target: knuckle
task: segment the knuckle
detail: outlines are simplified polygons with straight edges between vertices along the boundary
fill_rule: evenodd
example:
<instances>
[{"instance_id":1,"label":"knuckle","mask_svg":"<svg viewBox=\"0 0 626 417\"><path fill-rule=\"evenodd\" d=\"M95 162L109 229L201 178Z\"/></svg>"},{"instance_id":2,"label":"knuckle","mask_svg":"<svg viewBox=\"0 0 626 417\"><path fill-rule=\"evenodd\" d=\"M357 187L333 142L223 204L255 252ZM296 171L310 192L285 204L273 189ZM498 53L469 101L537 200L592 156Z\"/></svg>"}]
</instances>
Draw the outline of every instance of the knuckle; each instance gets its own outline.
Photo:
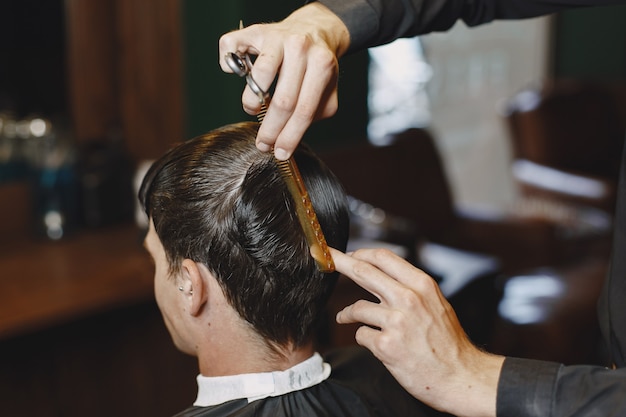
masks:
<instances>
[{"instance_id":1,"label":"knuckle","mask_svg":"<svg viewBox=\"0 0 626 417\"><path fill-rule=\"evenodd\" d=\"M245 111L250 114L256 114L261 108L258 97L250 91L246 90L242 96L242 104Z\"/></svg>"},{"instance_id":2,"label":"knuckle","mask_svg":"<svg viewBox=\"0 0 626 417\"><path fill-rule=\"evenodd\" d=\"M397 291L396 296L398 300L406 309L413 310L420 306L421 304L417 294L412 290L408 288L402 288Z\"/></svg>"},{"instance_id":3,"label":"knuckle","mask_svg":"<svg viewBox=\"0 0 626 417\"><path fill-rule=\"evenodd\" d=\"M365 262L361 261L356 261L352 267L354 273L358 276L364 276L371 272L374 268L369 264Z\"/></svg>"},{"instance_id":4,"label":"knuckle","mask_svg":"<svg viewBox=\"0 0 626 417\"><path fill-rule=\"evenodd\" d=\"M336 57L334 53L330 50L322 47L312 48L311 57L314 61L318 67L328 71L329 73L333 74L338 71L338 62Z\"/></svg>"},{"instance_id":5,"label":"knuckle","mask_svg":"<svg viewBox=\"0 0 626 417\"><path fill-rule=\"evenodd\" d=\"M220 47L226 44L233 36L233 32L231 31L224 33L219 37L219 39L218 43Z\"/></svg>"},{"instance_id":6,"label":"knuckle","mask_svg":"<svg viewBox=\"0 0 626 417\"><path fill-rule=\"evenodd\" d=\"M227 33L222 35L219 39L218 44L220 51L228 51L228 49L231 45L232 44L231 39L232 37L230 33Z\"/></svg>"},{"instance_id":7,"label":"knuckle","mask_svg":"<svg viewBox=\"0 0 626 417\"><path fill-rule=\"evenodd\" d=\"M355 302L351 307L351 311L352 315L358 314L360 312L368 305L368 302L362 299L360 299Z\"/></svg>"},{"instance_id":8,"label":"knuckle","mask_svg":"<svg viewBox=\"0 0 626 417\"><path fill-rule=\"evenodd\" d=\"M336 95L333 95L325 104L321 109L320 113L320 117L327 118L332 116L337 113L338 107L338 100Z\"/></svg>"},{"instance_id":9,"label":"knuckle","mask_svg":"<svg viewBox=\"0 0 626 417\"><path fill-rule=\"evenodd\" d=\"M257 74L265 74L273 72L275 68L273 62L273 57L268 53L262 52L254 63L253 67L253 72ZM269 58L267 59L260 59L262 58ZM254 79L254 74L253 77Z\"/></svg>"},{"instance_id":10,"label":"knuckle","mask_svg":"<svg viewBox=\"0 0 626 417\"><path fill-rule=\"evenodd\" d=\"M438 285L434 279L429 276L425 274L419 274L415 280L415 284L419 291L423 293L429 294L437 291Z\"/></svg>"},{"instance_id":11,"label":"knuckle","mask_svg":"<svg viewBox=\"0 0 626 417\"><path fill-rule=\"evenodd\" d=\"M389 249L383 248L377 248L372 250L372 254L373 258L377 261L384 262L389 260L395 255Z\"/></svg>"},{"instance_id":12,"label":"knuckle","mask_svg":"<svg viewBox=\"0 0 626 417\"><path fill-rule=\"evenodd\" d=\"M275 95L271 102L272 106L280 111L290 113L290 114L294 112L296 101L294 97L287 95Z\"/></svg>"},{"instance_id":13,"label":"knuckle","mask_svg":"<svg viewBox=\"0 0 626 417\"><path fill-rule=\"evenodd\" d=\"M308 35L304 34L297 33L289 36L285 41L285 49L291 52L302 53L307 51L310 47L312 43L311 39Z\"/></svg>"},{"instance_id":14,"label":"knuckle","mask_svg":"<svg viewBox=\"0 0 626 417\"><path fill-rule=\"evenodd\" d=\"M397 310L390 313L389 314L387 318L387 327L391 329L395 329L402 325L404 322L404 314ZM389 337L387 332L387 336Z\"/></svg>"},{"instance_id":15,"label":"knuckle","mask_svg":"<svg viewBox=\"0 0 626 417\"><path fill-rule=\"evenodd\" d=\"M374 342L375 347L378 352L392 352L396 348L395 343L395 338L388 332L381 332Z\"/></svg>"},{"instance_id":16,"label":"knuckle","mask_svg":"<svg viewBox=\"0 0 626 417\"><path fill-rule=\"evenodd\" d=\"M355 333L355 340L356 340L358 344L363 345L363 342L365 338L365 335L368 329L367 326L363 325L363 326L358 327Z\"/></svg>"},{"instance_id":17,"label":"knuckle","mask_svg":"<svg viewBox=\"0 0 626 417\"><path fill-rule=\"evenodd\" d=\"M354 273L365 275L377 269L371 264L378 264L390 258L393 254L390 250L383 248L363 248L355 251L354 250L353 257L356 261L353 266ZM367 259L367 261L361 260L363 259Z\"/></svg>"},{"instance_id":18,"label":"knuckle","mask_svg":"<svg viewBox=\"0 0 626 417\"><path fill-rule=\"evenodd\" d=\"M314 104L299 102L295 109L293 116L297 122L302 123L306 123L312 121L317 110L317 108Z\"/></svg>"}]
</instances>

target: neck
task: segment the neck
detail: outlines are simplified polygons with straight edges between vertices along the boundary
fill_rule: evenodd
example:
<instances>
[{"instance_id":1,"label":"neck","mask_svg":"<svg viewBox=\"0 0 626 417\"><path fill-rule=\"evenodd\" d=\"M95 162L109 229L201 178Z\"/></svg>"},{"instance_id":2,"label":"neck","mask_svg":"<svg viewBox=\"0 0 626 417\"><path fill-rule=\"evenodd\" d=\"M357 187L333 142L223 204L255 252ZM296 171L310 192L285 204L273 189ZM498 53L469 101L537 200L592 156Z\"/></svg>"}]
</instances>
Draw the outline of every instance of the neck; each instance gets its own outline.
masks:
<instances>
[{"instance_id":1,"label":"neck","mask_svg":"<svg viewBox=\"0 0 626 417\"><path fill-rule=\"evenodd\" d=\"M198 346L197 353L200 373L204 376L224 376L241 374L280 371L286 370L311 357L315 352L312 342L297 348L290 345L273 350L257 333L252 331L248 324L234 323L228 324L224 323L222 331L215 332L214 325L211 333L214 337Z\"/></svg>"},{"instance_id":2,"label":"neck","mask_svg":"<svg viewBox=\"0 0 626 417\"><path fill-rule=\"evenodd\" d=\"M225 349L217 349L210 352L199 352L198 361L200 373L204 376L223 376L253 373L260 373L286 370L311 357L314 353L313 345L309 345L305 348L291 349L285 349L279 354L271 350L266 345L261 348L257 345L253 349L240 343L236 343Z\"/></svg>"}]
</instances>

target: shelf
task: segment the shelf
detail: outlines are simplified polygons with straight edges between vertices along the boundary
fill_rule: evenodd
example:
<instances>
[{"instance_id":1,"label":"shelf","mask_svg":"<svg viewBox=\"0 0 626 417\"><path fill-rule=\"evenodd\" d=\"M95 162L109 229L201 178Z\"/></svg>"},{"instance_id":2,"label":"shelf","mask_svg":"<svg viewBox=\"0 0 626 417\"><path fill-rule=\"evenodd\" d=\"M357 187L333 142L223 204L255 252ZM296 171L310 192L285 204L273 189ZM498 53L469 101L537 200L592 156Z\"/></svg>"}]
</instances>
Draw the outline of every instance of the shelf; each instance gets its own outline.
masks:
<instances>
[{"instance_id":1,"label":"shelf","mask_svg":"<svg viewBox=\"0 0 626 417\"><path fill-rule=\"evenodd\" d=\"M95 231L85 231L57 242L43 241L21 241L11 247L3 246L0 256L0 340L45 329L118 308L153 300L153 267L142 245L142 235L137 227L126 225Z\"/></svg>"}]
</instances>

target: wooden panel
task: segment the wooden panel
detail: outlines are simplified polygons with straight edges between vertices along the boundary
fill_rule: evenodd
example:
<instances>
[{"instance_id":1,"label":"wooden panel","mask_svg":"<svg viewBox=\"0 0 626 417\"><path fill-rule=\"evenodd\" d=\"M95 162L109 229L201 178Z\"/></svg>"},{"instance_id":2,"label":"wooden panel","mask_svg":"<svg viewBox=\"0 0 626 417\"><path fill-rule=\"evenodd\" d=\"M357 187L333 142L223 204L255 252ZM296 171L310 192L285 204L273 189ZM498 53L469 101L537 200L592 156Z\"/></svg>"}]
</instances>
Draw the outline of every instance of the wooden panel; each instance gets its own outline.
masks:
<instances>
[{"instance_id":1,"label":"wooden panel","mask_svg":"<svg viewBox=\"0 0 626 417\"><path fill-rule=\"evenodd\" d=\"M195 359L176 350L156 306L152 301L135 306L97 315L29 335L2 341L0 347L0 415L15 417L80 417L84 416L101 417L168 417L191 405L196 395L197 364Z\"/></svg>"},{"instance_id":2,"label":"wooden panel","mask_svg":"<svg viewBox=\"0 0 626 417\"><path fill-rule=\"evenodd\" d=\"M79 142L121 133L132 155L139 159L153 158L162 154L172 143L182 139L183 117L181 43L179 2L174 0L68 0L67 5L68 55L69 79L72 115L76 138Z\"/></svg>"},{"instance_id":3,"label":"wooden panel","mask_svg":"<svg viewBox=\"0 0 626 417\"><path fill-rule=\"evenodd\" d=\"M159 156L175 142L182 140L183 124L181 42L179 1L171 0L118 0L117 20L118 24L121 92L121 102L124 131L131 153L146 158L154 158Z\"/></svg>"},{"instance_id":4,"label":"wooden panel","mask_svg":"<svg viewBox=\"0 0 626 417\"><path fill-rule=\"evenodd\" d=\"M120 116L118 106L119 89L117 71L115 21L115 2L103 0L67 0L66 4L69 92L71 113L76 139L80 141L103 138L107 136L111 130L120 127Z\"/></svg>"},{"instance_id":5,"label":"wooden panel","mask_svg":"<svg viewBox=\"0 0 626 417\"><path fill-rule=\"evenodd\" d=\"M26 241L3 249L0 253L0 340L46 328L97 313L153 299L152 267L148 255L141 246L141 236L138 228L125 226L70 236L58 242L43 241L39 242Z\"/></svg>"},{"instance_id":6,"label":"wooden panel","mask_svg":"<svg viewBox=\"0 0 626 417\"><path fill-rule=\"evenodd\" d=\"M196 359L178 352L172 342L153 297L153 266L141 244L143 234L133 224L72 235L56 242L24 240L0 249L0 382L0 416L118 416L168 416L190 405L196 393L195 378L198 371Z\"/></svg>"},{"instance_id":7,"label":"wooden panel","mask_svg":"<svg viewBox=\"0 0 626 417\"><path fill-rule=\"evenodd\" d=\"M27 181L20 181L0 184L0 251L4 245L14 243L16 239L26 236L30 229L31 212L30 205L30 189Z\"/></svg>"}]
</instances>

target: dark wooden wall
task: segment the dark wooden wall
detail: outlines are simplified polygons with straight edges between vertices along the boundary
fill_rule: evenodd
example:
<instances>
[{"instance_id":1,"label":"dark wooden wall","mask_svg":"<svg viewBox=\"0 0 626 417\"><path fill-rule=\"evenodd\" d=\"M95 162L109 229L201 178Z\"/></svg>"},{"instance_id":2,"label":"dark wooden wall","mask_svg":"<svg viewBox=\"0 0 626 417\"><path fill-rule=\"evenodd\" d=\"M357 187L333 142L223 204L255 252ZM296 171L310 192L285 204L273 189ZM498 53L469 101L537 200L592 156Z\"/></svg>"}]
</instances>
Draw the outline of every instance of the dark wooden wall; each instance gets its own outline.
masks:
<instances>
[{"instance_id":1,"label":"dark wooden wall","mask_svg":"<svg viewBox=\"0 0 626 417\"><path fill-rule=\"evenodd\" d=\"M196 395L195 377L198 372L196 359L177 351L164 324L153 295L153 267L146 252L141 246L142 232L132 225L121 225L101 230L78 233L56 242L29 240L0 245L0 416L23 417L73 417L90 416L167 417L191 405Z\"/></svg>"},{"instance_id":2,"label":"dark wooden wall","mask_svg":"<svg viewBox=\"0 0 626 417\"><path fill-rule=\"evenodd\" d=\"M68 73L70 96L70 110L74 133L78 142L106 137L111 134L121 134L133 156L137 158L153 158L162 154L172 143L183 139L184 123L184 100L182 88L182 55L180 9L180 2L173 0L66 0L67 16Z\"/></svg>"},{"instance_id":3,"label":"dark wooden wall","mask_svg":"<svg viewBox=\"0 0 626 417\"><path fill-rule=\"evenodd\" d=\"M2 341L0 347L0 415L15 417L81 417L85 416L102 417L168 417L190 406L195 399L196 391L195 377L197 370L195 359L184 355L176 350L160 318L160 313L154 303L146 302L134 306L92 316L34 333Z\"/></svg>"},{"instance_id":4,"label":"dark wooden wall","mask_svg":"<svg viewBox=\"0 0 626 417\"><path fill-rule=\"evenodd\" d=\"M169 416L192 404L196 394L197 361L177 351L165 327L153 297L152 280L153 271L134 225L114 226L96 230L79 230L57 242L44 241L32 235L29 181L0 184L0 291L5 298L0 308L0 415L17 417L44 416ZM174 142L183 140L185 110L183 88L180 2L173 0L65 0L65 16L67 95L67 118L73 139L80 145L114 135L122 139L135 160L157 158Z\"/></svg>"}]
</instances>

